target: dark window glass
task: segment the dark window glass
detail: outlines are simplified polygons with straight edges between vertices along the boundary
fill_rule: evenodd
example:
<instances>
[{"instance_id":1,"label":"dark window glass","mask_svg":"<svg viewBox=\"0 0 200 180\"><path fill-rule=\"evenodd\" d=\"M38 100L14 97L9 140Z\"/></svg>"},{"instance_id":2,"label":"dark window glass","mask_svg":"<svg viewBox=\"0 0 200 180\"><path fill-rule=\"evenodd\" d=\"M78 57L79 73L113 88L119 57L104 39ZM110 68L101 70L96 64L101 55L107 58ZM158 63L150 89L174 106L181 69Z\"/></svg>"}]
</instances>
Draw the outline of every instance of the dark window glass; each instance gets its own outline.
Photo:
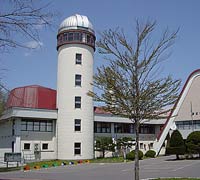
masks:
<instances>
[{"instance_id":1,"label":"dark window glass","mask_svg":"<svg viewBox=\"0 0 200 180\"><path fill-rule=\"evenodd\" d=\"M114 132L117 133L134 133L134 125L129 123L115 123L114 126Z\"/></svg>"},{"instance_id":2,"label":"dark window glass","mask_svg":"<svg viewBox=\"0 0 200 180\"><path fill-rule=\"evenodd\" d=\"M40 131L45 132L46 130L46 122L42 121L41 123L40 121Z\"/></svg>"},{"instance_id":3,"label":"dark window glass","mask_svg":"<svg viewBox=\"0 0 200 180\"><path fill-rule=\"evenodd\" d=\"M200 129L200 120L195 120L193 121L194 129Z\"/></svg>"},{"instance_id":4,"label":"dark window glass","mask_svg":"<svg viewBox=\"0 0 200 180\"><path fill-rule=\"evenodd\" d=\"M139 133L144 134L155 134L155 127L152 125L143 125L145 124L141 125L140 124Z\"/></svg>"},{"instance_id":5,"label":"dark window glass","mask_svg":"<svg viewBox=\"0 0 200 180\"><path fill-rule=\"evenodd\" d=\"M27 131L27 121L22 120L21 123L21 131Z\"/></svg>"},{"instance_id":6,"label":"dark window glass","mask_svg":"<svg viewBox=\"0 0 200 180\"><path fill-rule=\"evenodd\" d=\"M42 120L38 121L32 120L33 121L29 120L22 120L21 123L21 131L37 131L48 132L52 132L53 130L53 121L51 120L44 120L46 121Z\"/></svg>"},{"instance_id":7,"label":"dark window glass","mask_svg":"<svg viewBox=\"0 0 200 180\"><path fill-rule=\"evenodd\" d=\"M80 96L76 96L75 99L75 108L81 108L81 97Z\"/></svg>"},{"instance_id":8,"label":"dark window glass","mask_svg":"<svg viewBox=\"0 0 200 180\"><path fill-rule=\"evenodd\" d=\"M91 36L89 35L85 36L87 37L87 43L90 44L91 40Z\"/></svg>"},{"instance_id":9,"label":"dark window glass","mask_svg":"<svg viewBox=\"0 0 200 180\"><path fill-rule=\"evenodd\" d=\"M64 33L63 39L65 40L63 41L66 41L68 37L68 33ZM61 35L61 37L62 37L62 36ZM61 38L61 40L62 40L62 39Z\"/></svg>"},{"instance_id":10,"label":"dark window glass","mask_svg":"<svg viewBox=\"0 0 200 180\"><path fill-rule=\"evenodd\" d=\"M49 149L48 148L48 143L43 143L42 145L42 149L45 150Z\"/></svg>"},{"instance_id":11,"label":"dark window glass","mask_svg":"<svg viewBox=\"0 0 200 180\"><path fill-rule=\"evenodd\" d=\"M52 132L53 130L53 122L51 121L47 121L47 132Z\"/></svg>"},{"instance_id":12,"label":"dark window glass","mask_svg":"<svg viewBox=\"0 0 200 180\"><path fill-rule=\"evenodd\" d=\"M82 54L78 54L77 52L75 59L76 57L76 64L82 64Z\"/></svg>"},{"instance_id":13,"label":"dark window glass","mask_svg":"<svg viewBox=\"0 0 200 180\"><path fill-rule=\"evenodd\" d=\"M75 77L75 86L81 86L81 75L80 74L76 74Z\"/></svg>"},{"instance_id":14,"label":"dark window glass","mask_svg":"<svg viewBox=\"0 0 200 180\"><path fill-rule=\"evenodd\" d=\"M75 131L81 131L81 119L75 119Z\"/></svg>"},{"instance_id":15,"label":"dark window glass","mask_svg":"<svg viewBox=\"0 0 200 180\"><path fill-rule=\"evenodd\" d=\"M28 121L27 124L27 131L33 131L33 121Z\"/></svg>"},{"instance_id":16,"label":"dark window glass","mask_svg":"<svg viewBox=\"0 0 200 180\"><path fill-rule=\"evenodd\" d=\"M15 142L13 140L12 142L12 154L14 151L14 146Z\"/></svg>"},{"instance_id":17,"label":"dark window glass","mask_svg":"<svg viewBox=\"0 0 200 180\"><path fill-rule=\"evenodd\" d=\"M40 122L39 121L35 121L34 124L33 128L34 126L34 131L39 131L40 129Z\"/></svg>"},{"instance_id":18,"label":"dark window glass","mask_svg":"<svg viewBox=\"0 0 200 180\"><path fill-rule=\"evenodd\" d=\"M111 123L98 122L94 122L94 132L97 133L111 133Z\"/></svg>"},{"instance_id":19,"label":"dark window glass","mask_svg":"<svg viewBox=\"0 0 200 180\"><path fill-rule=\"evenodd\" d=\"M76 33L78 32L74 33L74 41L81 41L82 39L81 33Z\"/></svg>"},{"instance_id":20,"label":"dark window glass","mask_svg":"<svg viewBox=\"0 0 200 180\"><path fill-rule=\"evenodd\" d=\"M24 150L30 150L30 143L24 143Z\"/></svg>"},{"instance_id":21,"label":"dark window glass","mask_svg":"<svg viewBox=\"0 0 200 180\"><path fill-rule=\"evenodd\" d=\"M81 143L74 143L74 154L76 155L80 155L81 153Z\"/></svg>"},{"instance_id":22,"label":"dark window glass","mask_svg":"<svg viewBox=\"0 0 200 180\"><path fill-rule=\"evenodd\" d=\"M73 41L73 33L68 33L68 41Z\"/></svg>"}]
</instances>

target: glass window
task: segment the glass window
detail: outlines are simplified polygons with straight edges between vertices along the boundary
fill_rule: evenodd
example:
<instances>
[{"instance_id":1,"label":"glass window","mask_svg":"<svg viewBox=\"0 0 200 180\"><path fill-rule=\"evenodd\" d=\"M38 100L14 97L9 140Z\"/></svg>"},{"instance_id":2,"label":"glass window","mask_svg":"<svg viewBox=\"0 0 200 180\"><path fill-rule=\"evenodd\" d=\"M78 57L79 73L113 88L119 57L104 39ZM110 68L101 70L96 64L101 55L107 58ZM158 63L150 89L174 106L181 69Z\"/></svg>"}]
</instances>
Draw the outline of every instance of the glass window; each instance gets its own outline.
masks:
<instances>
[{"instance_id":1,"label":"glass window","mask_svg":"<svg viewBox=\"0 0 200 180\"><path fill-rule=\"evenodd\" d=\"M195 122L196 121L191 122L193 121L177 121L176 123L177 127L179 130L183 130L192 129L192 127L193 125L195 129L195 124L191 124Z\"/></svg>"},{"instance_id":2,"label":"glass window","mask_svg":"<svg viewBox=\"0 0 200 180\"><path fill-rule=\"evenodd\" d=\"M68 41L73 41L73 33L68 33Z\"/></svg>"},{"instance_id":3,"label":"glass window","mask_svg":"<svg viewBox=\"0 0 200 180\"><path fill-rule=\"evenodd\" d=\"M75 108L81 108L81 97L80 96L76 96L75 99Z\"/></svg>"},{"instance_id":4,"label":"glass window","mask_svg":"<svg viewBox=\"0 0 200 180\"><path fill-rule=\"evenodd\" d=\"M68 37L68 33L64 33L64 41L66 41ZM61 35L61 37L62 37L62 36Z\"/></svg>"},{"instance_id":5,"label":"glass window","mask_svg":"<svg viewBox=\"0 0 200 180\"><path fill-rule=\"evenodd\" d=\"M52 132L53 130L53 122L51 121L47 121L47 132Z\"/></svg>"},{"instance_id":6,"label":"glass window","mask_svg":"<svg viewBox=\"0 0 200 180\"><path fill-rule=\"evenodd\" d=\"M81 33L79 33L75 32L74 35L74 41L81 41L82 39Z\"/></svg>"},{"instance_id":7,"label":"glass window","mask_svg":"<svg viewBox=\"0 0 200 180\"><path fill-rule=\"evenodd\" d=\"M75 131L81 131L81 119L75 119Z\"/></svg>"},{"instance_id":8,"label":"glass window","mask_svg":"<svg viewBox=\"0 0 200 180\"><path fill-rule=\"evenodd\" d=\"M81 86L81 75L80 74L76 74L75 77L75 86Z\"/></svg>"},{"instance_id":9,"label":"glass window","mask_svg":"<svg viewBox=\"0 0 200 180\"><path fill-rule=\"evenodd\" d=\"M87 43L90 44L90 39L91 39L90 35L85 36L87 37Z\"/></svg>"},{"instance_id":10,"label":"glass window","mask_svg":"<svg viewBox=\"0 0 200 180\"><path fill-rule=\"evenodd\" d=\"M46 130L46 122L42 121L41 123L40 121L40 131L45 132Z\"/></svg>"},{"instance_id":11,"label":"glass window","mask_svg":"<svg viewBox=\"0 0 200 180\"><path fill-rule=\"evenodd\" d=\"M141 126L140 124L139 133L144 134L155 134L155 126L151 125L142 124Z\"/></svg>"},{"instance_id":12,"label":"glass window","mask_svg":"<svg viewBox=\"0 0 200 180\"><path fill-rule=\"evenodd\" d=\"M21 122L21 131L27 131L27 122L23 120Z\"/></svg>"},{"instance_id":13,"label":"glass window","mask_svg":"<svg viewBox=\"0 0 200 180\"><path fill-rule=\"evenodd\" d=\"M143 149L144 147L143 143L140 143L140 149Z\"/></svg>"},{"instance_id":14,"label":"glass window","mask_svg":"<svg viewBox=\"0 0 200 180\"><path fill-rule=\"evenodd\" d=\"M149 149L153 149L153 143L150 143L149 145ZM164 145L166 144L164 143L163 143Z\"/></svg>"},{"instance_id":15,"label":"glass window","mask_svg":"<svg viewBox=\"0 0 200 180\"><path fill-rule=\"evenodd\" d=\"M77 155L81 155L81 143L76 142L75 144L74 142L74 154Z\"/></svg>"},{"instance_id":16,"label":"glass window","mask_svg":"<svg viewBox=\"0 0 200 180\"><path fill-rule=\"evenodd\" d=\"M40 125L39 121L35 121L34 124L33 128L34 126L34 131L39 131L40 129Z\"/></svg>"},{"instance_id":17,"label":"glass window","mask_svg":"<svg viewBox=\"0 0 200 180\"><path fill-rule=\"evenodd\" d=\"M82 54L80 54L76 53L76 58L75 56L76 60L76 64L80 64L81 66L82 62Z\"/></svg>"},{"instance_id":18,"label":"glass window","mask_svg":"<svg viewBox=\"0 0 200 180\"><path fill-rule=\"evenodd\" d=\"M27 124L27 131L33 131L33 121L28 121Z\"/></svg>"},{"instance_id":19,"label":"glass window","mask_svg":"<svg viewBox=\"0 0 200 180\"><path fill-rule=\"evenodd\" d=\"M24 150L30 150L30 143L24 143Z\"/></svg>"},{"instance_id":20,"label":"glass window","mask_svg":"<svg viewBox=\"0 0 200 180\"><path fill-rule=\"evenodd\" d=\"M44 150L48 150L48 143L43 143L42 146L43 151Z\"/></svg>"},{"instance_id":21,"label":"glass window","mask_svg":"<svg viewBox=\"0 0 200 180\"><path fill-rule=\"evenodd\" d=\"M114 129L115 133L134 133L134 125L129 123L115 123L114 125Z\"/></svg>"},{"instance_id":22,"label":"glass window","mask_svg":"<svg viewBox=\"0 0 200 180\"><path fill-rule=\"evenodd\" d=\"M98 122L94 122L94 132L97 133L111 133L111 123Z\"/></svg>"},{"instance_id":23,"label":"glass window","mask_svg":"<svg viewBox=\"0 0 200 180\"><path fill-rule=\"evenodd\" d=\"M40 132L38 131L47 132L52 132L53 130L53 121L51 120L38 120L40 121L36 120L38 121L32 120L22 120L21 123L21 131L36 131Z\"/></svg>"},{"instance_id":24,"label":"glass window","mask_svg":"<svg viewBox=\"0 0 200 180\"><path fill-rule=\"evenodd\" d=\"M195 130L196 129L200 129L200 121L199 120L194 120L193 122Z\"/></svg>"}]
</instances>

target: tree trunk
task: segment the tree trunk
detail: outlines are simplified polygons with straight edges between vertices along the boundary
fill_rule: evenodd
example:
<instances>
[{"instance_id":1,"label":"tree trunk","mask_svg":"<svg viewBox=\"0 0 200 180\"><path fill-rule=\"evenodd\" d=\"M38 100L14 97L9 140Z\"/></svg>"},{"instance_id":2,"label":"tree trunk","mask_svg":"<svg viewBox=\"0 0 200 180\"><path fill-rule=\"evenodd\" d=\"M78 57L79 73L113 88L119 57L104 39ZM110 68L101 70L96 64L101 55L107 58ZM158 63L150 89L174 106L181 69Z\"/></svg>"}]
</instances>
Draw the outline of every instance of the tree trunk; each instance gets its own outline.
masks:
<instances>
[{"instance_id":1,"label":"tree trunk","mask_svg":"<svg viewBox=\"0 0 200 180\"><path fill-rule=\"evenodd\" d=\"M126 162L126 148L123 147L123 152L124 162Z\"/></svg>"},{"instance_id":2,"label":"tree trunk","mask_svg":"<svg viewBox=\"0 0 200 180\"><path fill-rule=\"evenodd\" d=\"M103 159L105 156L105 148L104 150L103 148L102 153Z\"/></svg>"},{"instance_id":3,"label":"tree trunk","mask_svg":"<svg viewBox=\"0 0 200 180\"><path fill-rule=\"evenodd\" d=\"M135 129L136 139L135 154L135 180L139 180L139 121L135 121Z\"/></svg>"},{"instance_id":4,"label":"tree trunk","mask_svg":"<svg viewBox=\"0 0 200 180\"><path fill-rule=\"evenodd\" d=\"M176 154L176 159L179 160L179 156L180 155Z\"/></svg>"}]
</instances>

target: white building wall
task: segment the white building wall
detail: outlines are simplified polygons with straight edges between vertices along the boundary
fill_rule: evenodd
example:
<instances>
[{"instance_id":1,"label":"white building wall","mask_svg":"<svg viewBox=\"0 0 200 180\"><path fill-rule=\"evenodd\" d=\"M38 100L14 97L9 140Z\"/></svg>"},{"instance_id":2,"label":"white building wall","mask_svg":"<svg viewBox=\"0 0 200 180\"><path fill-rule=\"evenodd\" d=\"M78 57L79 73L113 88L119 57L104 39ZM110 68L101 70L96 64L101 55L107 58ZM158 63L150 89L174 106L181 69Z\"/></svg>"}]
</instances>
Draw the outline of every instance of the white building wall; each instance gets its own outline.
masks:
<instances>
[{"instance_id":1,"label":"white building wall","mask_svg":"<svg viewBox=\"0 0 200 180\"><path fill-rule=\"evenodd\" d=\"M0 161L2 161L3 156L4 158L4 153L7 152L12 152L12 141L14 141L15 140L13 136L12 135L12 127L13 125L12 120L7 120L5 121L0 121Z\"/></svg>"},{"instance_id":2,"label":"white building wall","mask_svg":"<svg viewBox=\"0 0 200 180\"><path fill-rule=\"evenodd\" d=\"M93 55L94 51L91 47L84 45L74 44L72 45L64 45L59 48L58 55L58 64L57 95L57 99L58 117L57 121L58 129L58 159L89 159L93 158L93 102L92 98L87 95L88 92L93 90L91 83L92 83L93 79ZM81 156L74 156L74 142L81 142ZM81 119L81 132L74 132L74 119ZM75 87L75 74L82 74L82 83L81 87ZM82 65L75 65L75 59L76 53L82 54ZM81 96L81 109L75 109L75 96Z\"/></svg>"},{"instance_id":3,"label":"white building wall","mask_svg":"<svg viewBox=\"0 0 200 180\"><path fill-rule=\"evenodd\" d=\"M30 159L30 160L35 158L35 152L34 145L37 144L39 145L39 150L41 153L41 158L42 160L49 159L56 159L57 157L57 148L56 143L57 143L55 127L56 125L55 121L54 120L53 127L53 132L43 132L25 131L21 131L21 137L20 144L22 155L23 155L25 159ZM30 143L30 150L24 150L24 144L26 143ZM42 144L43 144L46 143L48 144L48 148L47 150L43 150L42 148Z\"/></svg>"}]
</instances>

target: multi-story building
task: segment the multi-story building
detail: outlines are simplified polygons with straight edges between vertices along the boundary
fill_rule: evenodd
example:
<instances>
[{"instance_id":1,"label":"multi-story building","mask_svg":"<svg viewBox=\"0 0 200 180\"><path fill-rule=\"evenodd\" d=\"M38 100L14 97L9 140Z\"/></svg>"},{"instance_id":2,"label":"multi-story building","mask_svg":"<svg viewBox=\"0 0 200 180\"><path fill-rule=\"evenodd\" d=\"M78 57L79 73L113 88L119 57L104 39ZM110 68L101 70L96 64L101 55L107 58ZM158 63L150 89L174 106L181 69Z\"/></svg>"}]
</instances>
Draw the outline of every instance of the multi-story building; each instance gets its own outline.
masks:
<instances>
[{"instance_id":1,"label":"multi-story building","mask_svg":"<svg viewBox=\"0 0 200 180\"><path fill-rule=\"evenodd\" d=\"M51 89L36 85L16 88L11 91L7 103L7 108L0 120L0 157L3 157L5 152L21 152L25 158L29 158L50 159L92 159L94 156L94 141L95 137L104 136L111 137L115 140L124 136L135 138L134 125L129 119L113 115L102 110L102 107L93 107L93 103L92 98L87 95L87 91L92 91L93 61L93 57L95 49L95 35L93 27L91 23L86 16L74 15L64 20L61 24L57 35L58 65L57 90ZM154 120L145 120L140 127L140 149L144 152L150 149L154 149L157 153L164 153L164 149L166 138L170 130L176 128L175 123L185 139L191 131L200 130L200 97L198 93L200 89L200 70L196 70L189 77L180 95L179 99L175 105L168 119Z\"/></svg>"}]
</instances>

